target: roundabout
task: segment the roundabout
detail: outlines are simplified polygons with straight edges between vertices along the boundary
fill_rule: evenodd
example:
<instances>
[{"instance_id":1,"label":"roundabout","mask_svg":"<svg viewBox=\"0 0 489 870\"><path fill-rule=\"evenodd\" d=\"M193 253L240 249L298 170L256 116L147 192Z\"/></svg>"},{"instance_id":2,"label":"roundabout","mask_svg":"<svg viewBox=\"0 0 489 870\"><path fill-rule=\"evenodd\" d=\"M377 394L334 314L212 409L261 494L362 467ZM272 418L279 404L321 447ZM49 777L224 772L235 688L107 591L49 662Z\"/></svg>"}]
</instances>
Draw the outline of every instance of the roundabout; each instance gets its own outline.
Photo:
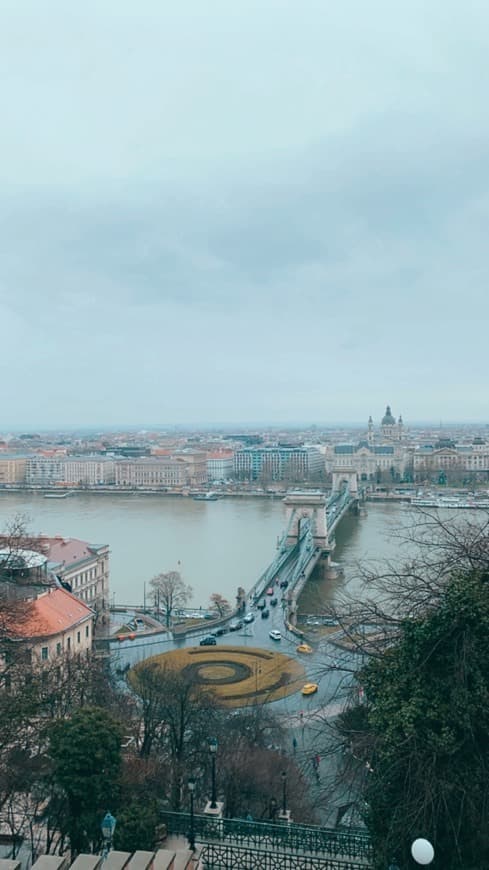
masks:
<instances>
[{"instance_id":1,"label":"roundabout","mask_svg":"<svg viewBox=\"0 0 489 870\"><path fill-rule=\"evenodd\" d=\"M257 648L228 646L208 647L197 646L168 652L144 660L145 665L152 663L181 674L196 686L210 690L222 705L228 707L238 707L278 700L301 690L304 679L304 668L300 662L283 653ZM133 671L136 679L139 665L134 665Z\"/></svg>"}]
</instances>

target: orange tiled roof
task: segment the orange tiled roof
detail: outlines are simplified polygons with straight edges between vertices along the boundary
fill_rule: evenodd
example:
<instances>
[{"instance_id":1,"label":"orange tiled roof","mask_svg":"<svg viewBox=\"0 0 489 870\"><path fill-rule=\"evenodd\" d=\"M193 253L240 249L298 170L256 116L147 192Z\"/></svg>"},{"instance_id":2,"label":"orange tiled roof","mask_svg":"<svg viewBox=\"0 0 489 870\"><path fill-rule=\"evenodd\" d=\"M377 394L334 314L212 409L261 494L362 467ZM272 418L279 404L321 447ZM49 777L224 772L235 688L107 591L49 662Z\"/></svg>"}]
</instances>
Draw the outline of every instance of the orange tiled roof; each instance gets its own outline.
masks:
<instances>
[{"instance_id":1,"label":"orange tiled roof","mask_svg":"<svg viewBox=\"0 0 489 870\"><path fill-rule=\"evenodd\" d=\"M27 618L20 622L15 632L15 638L34 638L54 635L66 631L75 626L94 612L90 608L70 593L63 589L53 589L28 604Z\"/></svg>"}]
</instances>

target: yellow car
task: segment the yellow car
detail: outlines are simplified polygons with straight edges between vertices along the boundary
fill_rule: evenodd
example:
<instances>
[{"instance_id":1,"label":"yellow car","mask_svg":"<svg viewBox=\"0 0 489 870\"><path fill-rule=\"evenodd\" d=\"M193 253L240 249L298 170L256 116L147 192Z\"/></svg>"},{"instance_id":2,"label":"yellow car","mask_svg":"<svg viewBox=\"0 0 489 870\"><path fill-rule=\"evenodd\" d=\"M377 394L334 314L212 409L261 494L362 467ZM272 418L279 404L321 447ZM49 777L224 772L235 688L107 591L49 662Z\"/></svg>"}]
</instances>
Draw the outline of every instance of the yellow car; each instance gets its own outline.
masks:
<instances>
[{"instance_id":1,"label":"yellow car","mask_svg":"<svg viewBox=\"0 0 489 870\"><path fill-rule=\"evenodd\" d=\"M302 695L311 695L317 692L318 690L318 684L312 683L307 683L303 686L302 691Z\"/></svg>"},{"instance_id":2,"label":"yellow car","mask_svg":"<svg viewBox=\"0 0 489 870\"><path fill-rule=\"evenodd\" d=\"M296 647L296 651L300 653L308 654L312 654L313 650L311 646L310 646L306 643L301 643Z\"/></svg>"}]
</instances>

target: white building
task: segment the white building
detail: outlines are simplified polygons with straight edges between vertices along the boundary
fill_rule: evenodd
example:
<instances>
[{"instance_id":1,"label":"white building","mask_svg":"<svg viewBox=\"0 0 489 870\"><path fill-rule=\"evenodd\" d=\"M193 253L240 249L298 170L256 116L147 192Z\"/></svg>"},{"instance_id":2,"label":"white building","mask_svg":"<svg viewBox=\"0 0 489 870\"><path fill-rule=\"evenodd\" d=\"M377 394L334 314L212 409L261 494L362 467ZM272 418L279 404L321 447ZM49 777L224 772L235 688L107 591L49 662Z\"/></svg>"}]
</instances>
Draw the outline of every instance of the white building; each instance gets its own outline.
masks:
<instances>
[{"instance_id":1,"label":"white building","mask_svg":"<svg viewBox=\"0 0 489 870\"><path fill-rule=\"evenodd\" d=\"M219 451L207 454L207 479L209 482L227 480L233 476L234 462L234 451Z\"/></svg>"},{"instance_id":2,"label":"white building","mask_svg":"<svg viewBox=\"0 0 489 870\"><path fill-rule=\"evenodd\" d=\"M82 456L78 457L67 457L65 461L65 474L64 478L65 482L77 485L82 485L95 486L107 484L113 484L115 481L115 463L113 459L109 457L97 456Z\"/></svg>"},{"instance_id":3,"label":"white building","mask_svg":"<svg viewBox=\"0 0 489 870\"><path fill-rule=\"evenodd\" d=\"M109 558L110 553L108 545L95 545L76 538L50 537L41 536L40 543L48 561L48 568L60 582L68 585L73 594L84 603L96 612L98 629L108 625L109 617L109 581L110 577Z\"/></svg>"}]
</instances>

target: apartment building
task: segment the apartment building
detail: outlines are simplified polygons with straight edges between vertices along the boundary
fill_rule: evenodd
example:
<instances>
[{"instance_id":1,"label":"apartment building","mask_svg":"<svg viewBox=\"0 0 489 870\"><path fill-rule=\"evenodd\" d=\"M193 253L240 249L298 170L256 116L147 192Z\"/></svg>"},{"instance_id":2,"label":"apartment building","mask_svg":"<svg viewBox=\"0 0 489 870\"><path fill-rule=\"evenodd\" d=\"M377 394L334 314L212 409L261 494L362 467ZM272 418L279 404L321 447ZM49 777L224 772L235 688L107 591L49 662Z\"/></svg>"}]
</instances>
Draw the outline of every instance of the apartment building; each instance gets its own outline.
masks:
<instances>
[{"instance_id":1,"label":"apartment building","mask_svg":"<svg viewBox=\"0 0 489 870\"><path fill-rule=\"evenodd\" d=\"M50 486L65 482L65 464L66 458L64 455L58 456L44 456L36 454L27 458L25 469L25 480L26 484L34 486Z\"/></svg>"},{"instance_id":2,"label":"apartment building","mask_svg":"<svg viewBox=\"0 0 489 870\"><path fill-rule=\"evenodd\" d=\"M232 477L234 472L234 451L218 451L207 454L207 478L208 482L226 480Z\"/></svg>"},{"instance_id":3,"label":"apartment building","mask_svg":"<svg viewBox=\"0 0 489 870\"><path fill-rule=\"evenodd\" d=\"M64 481L69 484L87 486L109 485L115 483L115 460L109 457L99 456L74 456L68 457L65 461L65 468Z\"/></svg>"},{"instance_id":4,"label":"apartment building","mask_svg":"<svg viewBox=\"0 0 489 870\"><path fill-rule=\"evenodd\" d=\"M198 487L207 482L207 455L204 451L188 450L173 453L173 457L176 461L184 464L187 472L187 482L190 487Z\"/></svg>"},{"instance_id":5,"label":"apartment building","mask_svg":"<svg viewBox=\"0 0 489 870\"><path fill-rule=\"evenodd\" d=\"M0 485L11 485L25 482L25 478L27 458L13 455L0 454Z\"/></svg>"},{"instance_id":6,"label":"apartment building","mask_svg":"<svg viewBox=\"0 0 489 870\"><path fill-rule=\"evenodd\" d=\"M108 545L95 545L76 538L50 537L43 536L40 540L44 552L48 561L48 568L59 581L67 585L75 597L95 611L97 620L97 628L102 630L109 623L109 580L110 576L109 559L110 552Z\"/></svg>"},{"instance_id":7,"label":"apartment building","mask_svg":"<svg viewBox=\"0 0 489 870\"><path fill-rule=\"evenodd\" d=\"M119 486L157 488L184 487L188 485L188 470L186 465L172 457L165 456L157 458L149 457L145 458L124 460L115 462L115 484Z\"/></svg>"},{"instance_id":8,"label":"apartment building","mask_svg":"<svg viewBox=\"0 0 489 870\"><path fill-rule=\"evenodd\" d=\"M324 467L324 458L316 448L302 447L248 447L237 450L234 457L234 470L238 479L244 479L257 480L262 477L272 480L304 480L320 472Z\"/></svg>"},{"instance_id":9,"label":"apartment building","mask_svg":"<svg viewBox=\"0 0 489 870\"><path fill-rule=\"evenodd\" d=\"M41 593L35 600L25 603L26 613L24 618L15 626L9 639L14 646L21 645L26 648L32 665L53 662L67 654L85 654L92 649L95 617L93 610L63 588L51 588Z\"/></svg>"}]
</instances>

